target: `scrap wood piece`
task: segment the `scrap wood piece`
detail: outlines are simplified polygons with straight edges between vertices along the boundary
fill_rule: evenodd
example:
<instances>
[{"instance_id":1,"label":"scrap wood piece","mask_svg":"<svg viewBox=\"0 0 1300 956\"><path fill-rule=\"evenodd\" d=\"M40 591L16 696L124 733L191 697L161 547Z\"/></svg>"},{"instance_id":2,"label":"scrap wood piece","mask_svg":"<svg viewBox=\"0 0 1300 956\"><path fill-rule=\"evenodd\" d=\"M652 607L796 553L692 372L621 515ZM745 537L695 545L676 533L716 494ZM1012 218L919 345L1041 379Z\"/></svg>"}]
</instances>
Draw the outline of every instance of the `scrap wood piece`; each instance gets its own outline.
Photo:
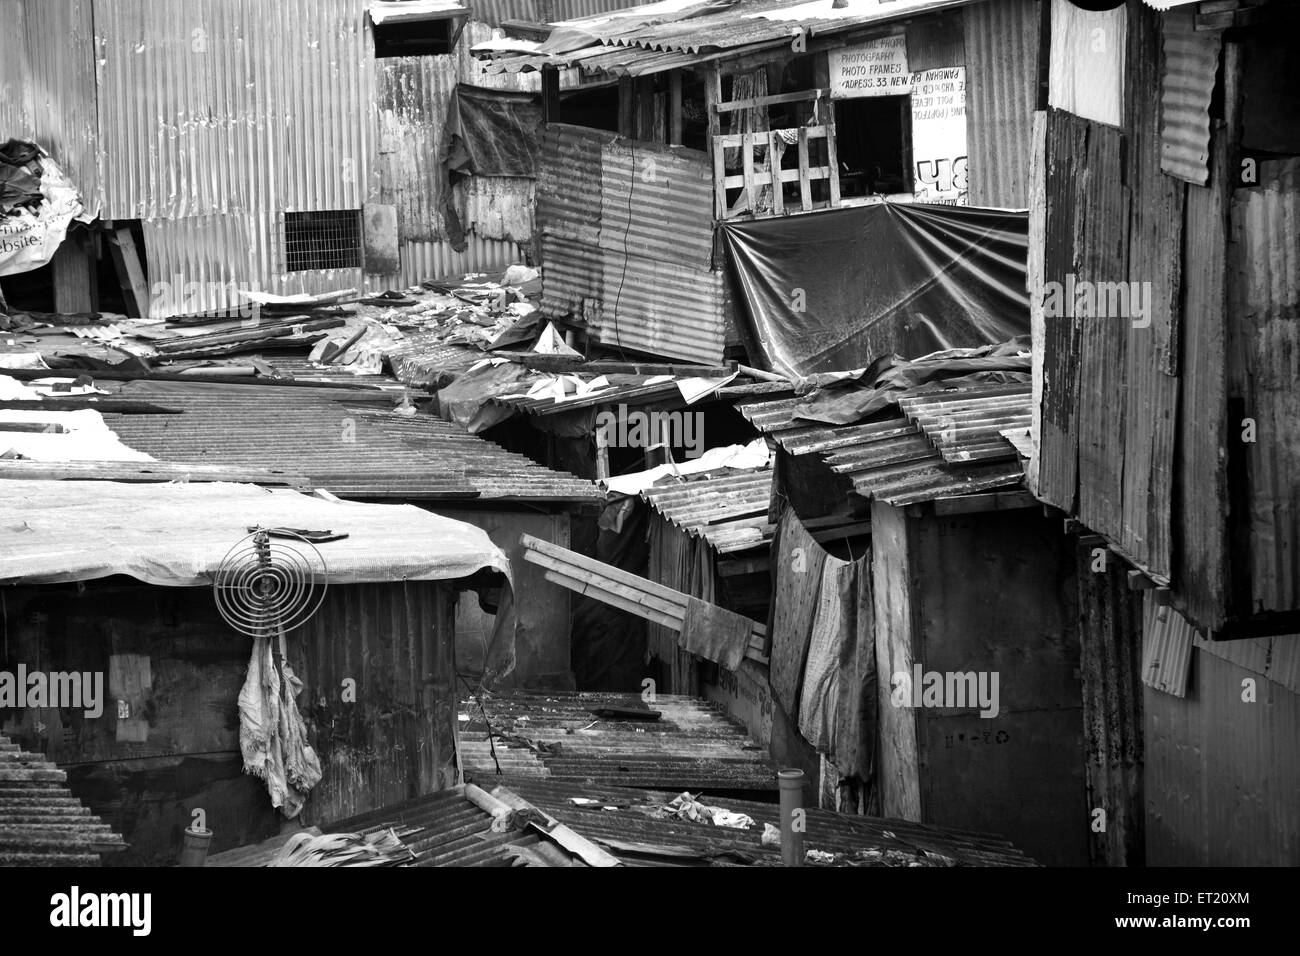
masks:
<instances>
[{"instance_id":1,"label":"scrap wood piece","mask_svg":"<svg viewBox=\"0 0 1300 956\"><path fill-rule=\"evenodd\" d=\"M526 812L529 816L529 824L541 833L592 867L617 867L623 865L621 861L597 845L503 786L498 786L490 794L517 811Z\"/></svg>"},{"instance_id":2,"label":"scrap wood piece","mask_svg":"<svg viewBox=\"0 0 1300 956\"><path fill-rule=\"evenodd\" d=\"M546 579L579 593L593 598L681 633L691 596L525 533L521 538L525 560L545 568ZM758 622L751 622L750 635L744 656L766 664L766 627Z\"/></svg>"}]
</instances>

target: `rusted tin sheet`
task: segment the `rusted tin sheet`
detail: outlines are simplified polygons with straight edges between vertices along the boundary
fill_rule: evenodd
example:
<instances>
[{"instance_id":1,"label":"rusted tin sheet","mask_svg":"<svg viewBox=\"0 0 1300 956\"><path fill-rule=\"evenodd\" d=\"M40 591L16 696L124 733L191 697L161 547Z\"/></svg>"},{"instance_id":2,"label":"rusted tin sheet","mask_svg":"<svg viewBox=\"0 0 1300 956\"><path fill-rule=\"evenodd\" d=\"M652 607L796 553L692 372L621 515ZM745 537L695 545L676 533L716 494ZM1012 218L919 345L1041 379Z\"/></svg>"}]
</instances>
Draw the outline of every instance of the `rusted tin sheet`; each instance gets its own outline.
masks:
<instances>
[{"instance_id":1,"label":"rusted tin sheet","mask_svg":"<svg viewBox=\"0 0 1300 956\"><path fill-rule=\"evenodd\" d=\"M1229 278L1232 349L1228 350L1233 392L1243 396L1246 415L1254 420L1256 442L1241 444L1246 462L1250 534L1249 561L1252 609L1284 611L1300 608L1300 445L1298 386L1300 379L1300 325L1295 318L1300 296L1300 255L1295 238L1300 233L1300 160L1261 161L1258 189L1239 189L1232 193ZM1246 422L1229 421L1226 439L1236 443L1245 437Z\"/></svg>"},{"instance_id":2,"label":"rusted tin sheet","mask_svg":"<svg viewBox=\"0 0 1300 956\"><path fill-rule=\"evenodd\" d=\"M1186 695L1192 652L1197 631L1175 608L1157 603L1154 591L1148 591L1145 601L1143 627L1142 682L1149 687L1180 698Z\"/></svg>"},{"instance_id":3,"label":"rusted tin sheet","mask_svg":"<svg viewBox=\"0 0 1300 956\"><path fill-rule=\"evenodd\" d=\"M766 545L772 540L776 528L767 516L772 492L772 473L770 469L736 470L683 483L651 487L642 492L642 497L671 523L691 535L702 537L721 555Z\"/></svg>"},{"instance_id":4,"label":"rusted tin sheet","mask_svg":"<svg viewBox=\"0 0 1300 956\"><path fill-rule=\"evenodd\" d=\"M1163 70L1160 76L1160 112L1161 168L1170 175L1197 185L1205 185L1209 177L1210 103L1215 86L1222 41L1222 31L1196 31L1193 14L1189 14L1165 14L1160 20L1163 42Z\"/></svg>"}]
</instances>

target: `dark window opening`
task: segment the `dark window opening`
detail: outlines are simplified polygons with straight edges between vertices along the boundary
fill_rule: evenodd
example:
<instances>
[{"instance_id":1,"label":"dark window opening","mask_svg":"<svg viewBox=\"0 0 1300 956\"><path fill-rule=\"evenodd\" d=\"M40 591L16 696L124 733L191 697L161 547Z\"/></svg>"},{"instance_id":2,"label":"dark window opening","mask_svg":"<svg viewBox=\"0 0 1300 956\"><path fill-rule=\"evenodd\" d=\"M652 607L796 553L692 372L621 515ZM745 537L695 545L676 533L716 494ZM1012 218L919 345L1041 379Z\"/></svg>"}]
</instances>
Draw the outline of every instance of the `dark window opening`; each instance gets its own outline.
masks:
<instances>
[{"instance_id":1,"label":"dark window opening","mask_svg":"<svg viewBox=\"0 0 1300 956\"><path fill-rule=\"evenodd\" d=\"M617 132L619 128L619 92L616 83L561 92L559 123Z\"/></svg>"},{"instance_id":2,"label":"dark window opening","mask_svg":"<svg viewBox=\"0 0 1300 956\"><path fill-rule=\"evenodd\" d=\"M363 263L360 217L359 210L285 213L283 221L284 272L361 268Z\"/></svg>"},{"instance_id":3,"label":"dark window opening","mask_svg":"<svg viewBox=\"0 0 1300 956\"><path fill-rule=\"evenodd\" d=\"M381 58L440 55L451 53L459 33L458 20L451 18L408 21L373 26L375 58Z\"/></svg>"},{"instance_id":4,"label":"dark window opening","mask_svg":"<svg viewBox=\"0 0 1300 956\"><path fill-rule=\"evenodd\" d=\"M914 190L910 173L910 143L911 109L909 96L883 96L842 99L835 101L836 142L840 173L841 195L845 197L910 193Z\"/></svg>"}]
</instances>

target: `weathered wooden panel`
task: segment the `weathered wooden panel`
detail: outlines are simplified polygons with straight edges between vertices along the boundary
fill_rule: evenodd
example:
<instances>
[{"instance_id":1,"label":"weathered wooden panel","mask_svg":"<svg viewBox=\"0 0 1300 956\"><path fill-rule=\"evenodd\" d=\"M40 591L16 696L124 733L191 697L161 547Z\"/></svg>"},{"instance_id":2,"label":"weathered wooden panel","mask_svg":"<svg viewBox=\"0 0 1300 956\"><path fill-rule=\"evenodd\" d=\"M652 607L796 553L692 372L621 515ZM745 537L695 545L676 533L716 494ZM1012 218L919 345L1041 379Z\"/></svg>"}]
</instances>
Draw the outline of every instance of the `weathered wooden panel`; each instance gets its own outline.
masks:
<instances>
[{"instance_id":1,"label":"weathered wooden panel","mask_svg":"<svg viewBox=\"0 0 1300 956\"><path fill-rule=\"evenodd\" d=\"M1089 826L1089 852L1092 865L1117 866L1141 866L1145 857L1145 808L1143 796L1143 691L1140 675L1142 643L1142 593L1128 589L1126 564L1107 559L1102 570L1095 571L1093 547L1080 545L1076 552L1078 583L1084 740L1089 815L1104 812L1104 829Z\"/></svg>"}]
</instances>

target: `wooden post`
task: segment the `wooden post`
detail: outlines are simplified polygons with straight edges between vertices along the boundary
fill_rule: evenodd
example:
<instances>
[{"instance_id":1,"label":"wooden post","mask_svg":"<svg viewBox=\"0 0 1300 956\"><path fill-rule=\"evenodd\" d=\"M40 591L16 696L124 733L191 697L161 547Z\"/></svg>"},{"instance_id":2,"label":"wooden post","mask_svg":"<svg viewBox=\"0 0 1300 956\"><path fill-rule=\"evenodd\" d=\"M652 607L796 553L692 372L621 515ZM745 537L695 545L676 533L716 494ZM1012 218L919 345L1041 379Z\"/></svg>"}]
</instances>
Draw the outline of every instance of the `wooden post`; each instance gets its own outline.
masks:
<instances>
[{"instance_id":1,"label":"wooden post","mask_svg":"<svg viewBox=\"0 0 1300 956\"><path fill-rule=\"evenodd\" d=\"M635 110L634 81L632 77L620 77L619 82L619 131L620 135L631 138L635 138Z\"/></svg>"},{"instance_id":2,"label":"wooden post","mask_svg":"<svg viewBox=\"0 0 1300 956\"><path fill-rule=\"evenodd\" d=\"M705 79L705 103L708 119L708 143L714 159L715 201L715 219L720 221L726 218L725 159L725 150L719 138L721 134L720 114L718 108L722 101L721 68L716 64L706 68Z\"/></svg>"},{"instance_id":3,"label":"wooden post","mask_svg":"<svg viewBox=\"0 0 1300 956\"><path fill-rule=\"evenodd\" d=\"M681 145L683 141L683 125L682 72L678 68L670 73L668 143L672 145Z\"/></svg>"},{"instance_id":4,"label":"wooden post","mask_svg":"<svg viewBox=\"0 0 1300 956\"><path fill-rule=\"evenodd\" d=\"M554 65L546 65L542 67L541 76L543 115L544 123L548 124L561 122L559 86L559 71Z\"/></svg>"}]
</instances>

